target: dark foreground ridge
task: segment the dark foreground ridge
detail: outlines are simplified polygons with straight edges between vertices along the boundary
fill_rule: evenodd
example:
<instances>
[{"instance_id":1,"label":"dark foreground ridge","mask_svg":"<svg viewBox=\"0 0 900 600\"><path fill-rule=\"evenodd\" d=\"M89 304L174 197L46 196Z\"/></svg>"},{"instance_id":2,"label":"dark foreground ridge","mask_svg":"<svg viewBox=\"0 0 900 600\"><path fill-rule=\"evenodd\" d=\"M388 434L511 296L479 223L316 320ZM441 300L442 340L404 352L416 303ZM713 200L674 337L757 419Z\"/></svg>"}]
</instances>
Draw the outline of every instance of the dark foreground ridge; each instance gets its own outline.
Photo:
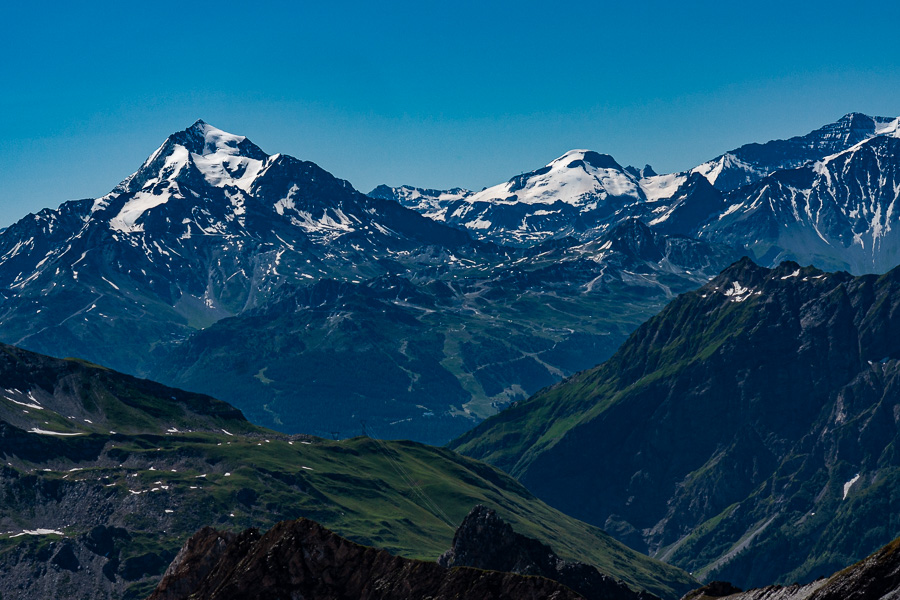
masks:
<instances>
[{"instance_id":1,"label":"dark foreground ridge","mask_svg":"<svg viewBox=\"0 0 900 600\"><path fill-rule=\"evenodd\" d=\"M386 551L360 545L346 540L313 521L301 520L280 522L263 535L255 528L237 534L220 532L208 527L201 530L188 540L166 572L149 600L219 600L313 598L320 600L359 598L386 600L420 598L441 599L464 598L468 600L507 599L527 600L534 599L574 600L582 597L561 584L544 578L466 568L448 569L438 564L393 556Z\"/></svg>"},{"instance_id":2,"label":"dark foreground ridge","mask_svg":"<svg viewBox=\"0 0 900 600\"><path fill-rule=\"evenodd\" d=\"M561 583L581 594L587 600L657 600L656 596L646 592L634 592L623 583L602 573L595 567L584 563L563 561L547 544L517 533L492 510L479 504L466 517L455 534L452 548L441 556L437 563L445 567L466 567L544 577Z\"/></svg>"},{"instance_id":3,"label":"dark foreground ridge","mask_svg":"<svg viewBox=\"0 0 900 600\"><path fill-rule=\"evenodd\" d=\"M743 592L726 582L715 581L686 595L682 600L710 600L714 599L733 600L886 600L900 598L900 537L889 544L858 563L833 575L829 578L821 578L805 585L773 586L753 589Z\"/></svg>"}]
</instances>

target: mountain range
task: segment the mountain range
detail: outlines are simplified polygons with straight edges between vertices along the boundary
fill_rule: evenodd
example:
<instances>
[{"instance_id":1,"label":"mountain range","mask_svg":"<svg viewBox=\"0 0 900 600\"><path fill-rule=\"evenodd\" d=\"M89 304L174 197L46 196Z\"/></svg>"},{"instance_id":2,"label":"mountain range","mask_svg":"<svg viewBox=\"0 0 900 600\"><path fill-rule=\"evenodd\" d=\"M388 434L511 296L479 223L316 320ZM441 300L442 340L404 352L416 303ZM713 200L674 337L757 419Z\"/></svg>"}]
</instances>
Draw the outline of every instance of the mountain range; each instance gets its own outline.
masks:
<instances>
[{"instance_id":1,"label":"mountain range","mask_svg":"<svg viewBox=\"0 0 900 600\"><path fill-rule=\"evenodd\" d=\"M594 241L556 240L529 248L514 248L472 239L467 233L419 215L393 201L363 195L310 162L265 153L249 141L200 122L171 136L130 176L103 198L70 202L26 217L0 233L0 333L3 341L58 357L76 356L126 372L217 396L241 408L254 422L286 431L348 436L362 431L362 421L379 434L442 444L509 403L607 358L634 328L678 293L694 288L737 257L732 249L695 239L657 234L627 219Z\"/></svg>"},{"instance_id":2,"label":"mountain range","mask_svg":"<svg viewBox=\"0 0 900 600\"><path fill-rule=\"evenodd\" d=\"M251 142L200 121L170 137L131 175L102 198L71 201L26 217L0 232L0 335L0 359L0 446L7 466L0 468L0 563L3 597L73 595L146 597L181 542L204 524L236 529L307 516L354 540L412 558L438 558L455 526L475 503L493 506L518 533L476 518L476 526L511 541L524 534L541 573L566 570L561 561L574 560L670 600L701 579L726 578L743 587L811 580L846 566L896 537L897 437L898 242L895 230L900 120L853 113L805 136L744 146L685 172L661 175L589 150L572 150L544 167L479 192L378 187L367 196L312 163L265 152ZM380 438L406 438L439 444L461 435L446 449ZM258 534L246 534L238 546L256 553Z\"/></svg>"},{"instance_id":3,"label":"mountain range","mask_svg":"<svg viewBox=\"0 0 900 600\"><path fill-rule=\"evenodd\" d=\"M620 166L610 155L574 150L544 167L478 193L379 187L367 197L310 162L265 152L244 137L230 134L201 121L171 136L131 175L102 198L68 202L26 217L0 233L0 333L2 341L55 356L78 356L122 371L220 397L242 409L254 422L284 431L346 436L368 429L386 437L444 443L506 406L610 357L631 331L680 293L701 285L745 252L765 265L791 258L831 269L886 270L898 256L891 221L896 194L897 120L853 114L803 137L744 146L688 171L667 175Z\"/></svg>"},{"instance_id":4,"label":"mountain range","mask_svg":"<svg viewBox=\"0 0 900 600\"><path fill-rule=\"evenodd\" d=\"M480 239L523 246L570 235L590 241L625 219L639 218L659 233L688 235L731 247L742 248L763 265L772 266L786 260L857 273L883 272L898 264L900 245L892 231L892 219L900 188L897 176L900 120L853 113L804 136L742 146L696 167L679 173L659 175L650 168L623 167L610 156L587 150L572 150L541 168L512 178L507 182L475 193L459 188L447 191L381 186L369 193L374 197L393 199L433 219L468 231Z\"/></svg>"}]
</instances>

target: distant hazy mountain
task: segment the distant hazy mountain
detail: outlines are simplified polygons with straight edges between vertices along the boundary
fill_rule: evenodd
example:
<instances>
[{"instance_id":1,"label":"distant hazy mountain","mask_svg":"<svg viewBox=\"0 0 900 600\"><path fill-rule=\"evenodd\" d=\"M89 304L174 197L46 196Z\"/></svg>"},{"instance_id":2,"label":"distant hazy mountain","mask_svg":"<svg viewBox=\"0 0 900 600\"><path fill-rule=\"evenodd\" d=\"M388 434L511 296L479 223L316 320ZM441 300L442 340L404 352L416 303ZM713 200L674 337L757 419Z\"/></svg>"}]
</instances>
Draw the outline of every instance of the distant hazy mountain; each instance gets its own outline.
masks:
<instances>
[{"instance_id":1,"label":"distant hazy mountain","mask_svg":"<svg viewBox=\"0 0 900 600\"><path fill-rule=\"evenodd\" d=\"M830 269L838 268L857 273L887 271L900 261L900 245L891 231L900 230L894 208L897 198L898 120L852 113L807 135L759 144L748 144L683 173L657 175L649 168L621 167L612 157L585 150L573 150L544 167L478 193L457 189L445 192L412 188L379 186L369 195L395 200L432 218L466 230L480 239L525 246L571 235L583 241L594 239L624 220L638 218L660 233L696 236L744 250L766 266L789 259Z\"/></svg>"},{"instance_id":2,"label":"distant hazy mountain","mask_svg":"<svg viewBox=\"0 0 900 600\"><path fill-rule=\"evenodd\" d=\"M830 269L843 269L855 273L884 272L900 264L900 220L897 213L900 201L900 133L895 120L892 128L875 137L858 143L843 151L795 169L779 171L726 196L727 209L715 219L710 219L699 228L700 237L726 244L740 243L762 262L768 264L789 259Z\"/></svg>"},{"instance_id":3,"label":"distant hazy mountain","mask_svg":"<svg viewBox=\"0 0 900 600\"><path fill-rule=\"evenodd\" d=\"M627 171L610 156L587 150L572 150L542 168L516 176L509 181L476 193L458 189L442 192L404 187L398 188L378 187L369 194L375 197L393 199L434 219L469 230L479 238L520 245L528 245L552 238L575 236L585 239L603 231L625 207L638 202L646 202L646 197L633 173Z\"/></svg>"}]
</instances>

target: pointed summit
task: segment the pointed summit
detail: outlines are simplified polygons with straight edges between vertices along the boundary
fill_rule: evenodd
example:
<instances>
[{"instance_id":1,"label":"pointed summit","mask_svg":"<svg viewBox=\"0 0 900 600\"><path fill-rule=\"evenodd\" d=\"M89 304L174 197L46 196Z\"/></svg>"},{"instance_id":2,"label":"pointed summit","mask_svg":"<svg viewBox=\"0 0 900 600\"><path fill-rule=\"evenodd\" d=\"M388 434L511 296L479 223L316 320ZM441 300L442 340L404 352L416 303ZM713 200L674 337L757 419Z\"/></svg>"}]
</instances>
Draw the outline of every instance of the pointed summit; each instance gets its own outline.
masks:
<instances>
[{"instance_id":1,"label":"pointed summit","mask_svg":"<svg viewBox=\"0 0 900 600\"><path fill-rule=\"evenodd\" d=\"M198 119L190 127L170 135L156 151L152 153L138 170L119 185L112 193L137 192L150 185L155 186L179 177L201 177L214 187L234 186L246 189L262 168L269 155L245 137L226 132Z\"/></svg>"},{"instance_id":2,"label":"pointed summit","mask_svg":"<svg viewBox=\"0 0 900 600\"><path fill-rule=\"evenodd\" d=\"M516 246L540 243L551 238L573 235L589 240L605 229L610 219L626 206L647 199L638 182L638 170L623 168L612 156L585 149L573 149L554 159L543 167L517 175L505 182L474 193L458 188L451 190L426 190L404 186L400 188L379 188L372 192L383 197L389 197L434 219L469 230L475 237Z\"/></svg>"},{"instance_id":3,"label":"pointed summit","mask_svg":"<svg viewBox=\"0 0 900 600\"><path fill-rule=\"evenodd\" d=\"M169 137L167 141L171 141L186 148L189 152L203 156L219 153L242 156L257 160L264 160L268 155L245 137L227 132L209 124L200 118L188 128Z\"/></svg>"}]
</instances>

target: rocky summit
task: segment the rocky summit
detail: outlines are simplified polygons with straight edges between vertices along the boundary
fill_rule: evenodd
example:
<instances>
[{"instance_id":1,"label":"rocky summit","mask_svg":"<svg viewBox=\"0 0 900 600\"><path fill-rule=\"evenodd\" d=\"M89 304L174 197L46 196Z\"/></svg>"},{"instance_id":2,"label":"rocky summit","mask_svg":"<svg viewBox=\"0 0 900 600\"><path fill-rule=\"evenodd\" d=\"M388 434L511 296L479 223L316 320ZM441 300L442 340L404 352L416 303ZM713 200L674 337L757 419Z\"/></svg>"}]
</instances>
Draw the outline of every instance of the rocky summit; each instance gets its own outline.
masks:
<instances>
[{"instance_id":1,"label":"rocky summit","mask_svg":"<svg viewBox=\"0 0 900 600\"><path fill-rule=\"evenodd\" d=\"M496 512L482 505L477 505L466 517L455 533L452 548L439 557L438 564L447 567L466 567L544 577L562 583L588 600L658 600L656 596L644 591L636 592L623 583L600 572L596 567L582 563L564 561L546 544L515 532L511 526L502 520Z\"/></svg>"}]
</instances>

